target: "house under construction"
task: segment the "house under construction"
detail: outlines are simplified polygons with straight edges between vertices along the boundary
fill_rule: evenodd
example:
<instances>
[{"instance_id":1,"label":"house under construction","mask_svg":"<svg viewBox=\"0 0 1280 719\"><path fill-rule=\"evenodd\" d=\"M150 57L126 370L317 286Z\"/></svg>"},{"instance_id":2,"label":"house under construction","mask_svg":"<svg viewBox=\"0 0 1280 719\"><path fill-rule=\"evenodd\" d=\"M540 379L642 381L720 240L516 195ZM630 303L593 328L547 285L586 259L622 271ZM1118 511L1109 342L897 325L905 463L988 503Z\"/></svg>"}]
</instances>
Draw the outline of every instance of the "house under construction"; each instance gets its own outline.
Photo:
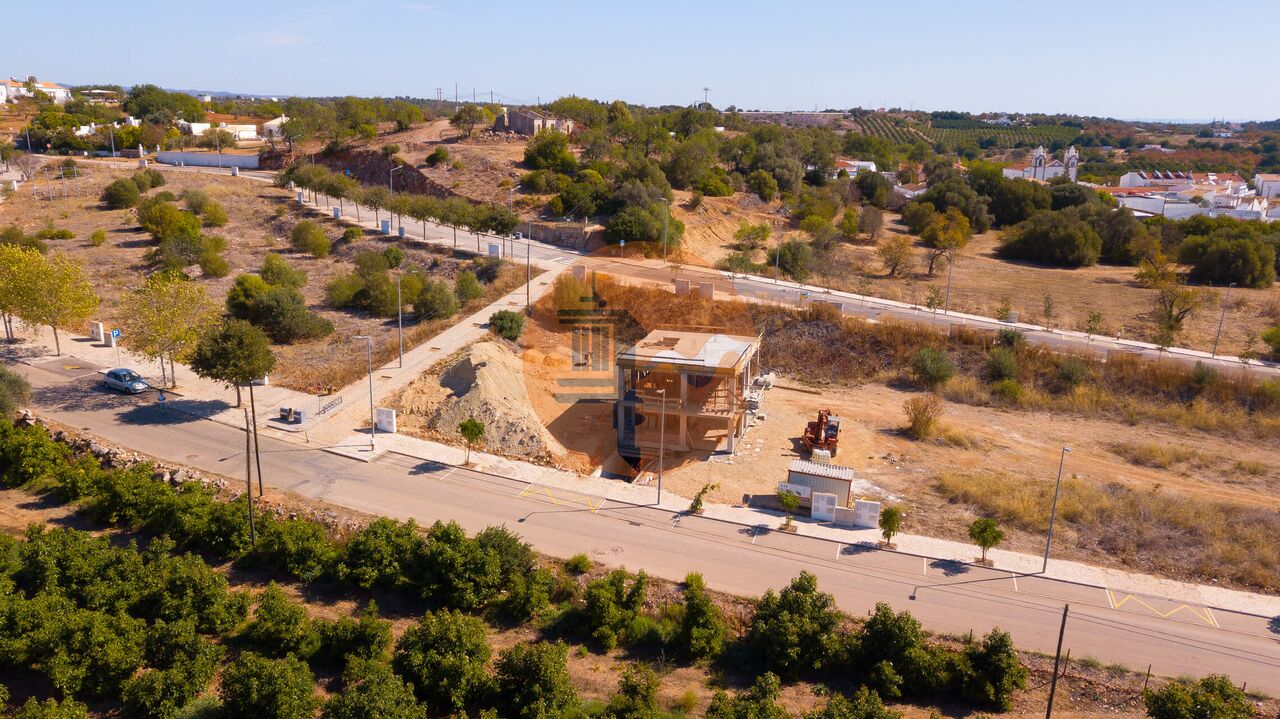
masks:
<instances>
[{"instance_id":1,"label":"house under construction","mask_svg":"<svg viewBox=\"0 0 1280 719\"><path fill-rule=\"evenodd\" d=\"M664 452L713 451L732 451L747 427L749 396L755 376L759 373L758 359L761 337L659 329L651 332L639 342L620 351L616 358L616 379L617 399L614 410L618 454L635 465L644 459L656 456L661 445ZM665 415L665 437L661 434Z\"/></svg>"}]
</instances>

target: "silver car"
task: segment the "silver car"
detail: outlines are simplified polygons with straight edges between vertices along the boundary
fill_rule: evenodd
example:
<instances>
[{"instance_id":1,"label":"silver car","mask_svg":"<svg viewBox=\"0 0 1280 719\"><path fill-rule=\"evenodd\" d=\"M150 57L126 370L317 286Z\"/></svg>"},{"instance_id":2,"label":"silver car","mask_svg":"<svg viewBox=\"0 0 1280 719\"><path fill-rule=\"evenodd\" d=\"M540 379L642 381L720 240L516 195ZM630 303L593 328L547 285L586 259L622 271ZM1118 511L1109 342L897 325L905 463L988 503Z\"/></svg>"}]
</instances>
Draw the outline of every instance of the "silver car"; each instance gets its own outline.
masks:
<instances>
[{"instance_id":1,"label":"silver car","mask_svg":"<svg viewBox=\"0 0 1280 719\"><path fill-rule=\"evenodd\" d=\"M107 388L131 394L141 393L150 388L149 384L139 375L132 370L124 368L115 368L104 373L103 386Z\"/></svg>"}]
</instances>

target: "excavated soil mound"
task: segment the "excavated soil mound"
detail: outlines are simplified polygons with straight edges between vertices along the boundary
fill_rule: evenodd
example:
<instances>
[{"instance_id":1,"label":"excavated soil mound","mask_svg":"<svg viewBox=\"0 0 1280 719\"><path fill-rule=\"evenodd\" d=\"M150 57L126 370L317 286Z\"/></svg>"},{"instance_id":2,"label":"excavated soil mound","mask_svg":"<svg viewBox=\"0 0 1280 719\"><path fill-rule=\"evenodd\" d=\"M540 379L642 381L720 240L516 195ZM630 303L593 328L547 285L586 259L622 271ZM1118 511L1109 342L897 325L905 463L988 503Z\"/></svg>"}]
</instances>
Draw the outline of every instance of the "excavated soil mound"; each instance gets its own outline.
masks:
<instances>
[{"instance_id":1,"label":"excavated soil mound","mask_svg":"<svg viewBox=\"0 0 1280 719\"><path fill-rule=\"evenodd\" d=\"M487 341L475 344L462 353L459 359L438 375L428 372L408 386L398 398L399 412L407 431L457 443L462 442L458 429L459 423L473 417L485 425L485 434L481 444L485 451L549 462L567 452L543 425L532 408L524 378L520 358L499 343Z\"/></svg>"}]
</instances>

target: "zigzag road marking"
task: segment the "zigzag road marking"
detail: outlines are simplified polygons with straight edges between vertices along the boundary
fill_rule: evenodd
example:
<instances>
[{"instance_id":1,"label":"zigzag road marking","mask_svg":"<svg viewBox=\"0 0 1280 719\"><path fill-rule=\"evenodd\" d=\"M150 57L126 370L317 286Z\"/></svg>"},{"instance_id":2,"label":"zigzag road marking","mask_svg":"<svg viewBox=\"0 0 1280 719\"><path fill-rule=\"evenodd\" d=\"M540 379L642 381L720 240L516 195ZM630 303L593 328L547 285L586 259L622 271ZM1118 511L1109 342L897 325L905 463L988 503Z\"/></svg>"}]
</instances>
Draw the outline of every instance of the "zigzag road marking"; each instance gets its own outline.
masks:
<instances>
[{"instance_id":1,"label":"zigzag road marking","mask_svg":"<svg viewBox=\"0 0 1280 719\"><path fill-rule=\"evenodd\" d=\"M1179 604L1166 612L1156 608L1140 597L1132 594L1127 594L1120 598L1107 589L1107 596L1114 609L1119 610L1131 602L1144 608L1156 616L1164 619L1168 619L1181 612L1189 613L1204 624L1216 628L1220 627L1207 607L1201 607L1184 604Z\"/></svg>"},{"instance_id":2,"label":"zigzag road marking","mask_svg":"<svg viewBox=\"0 0 1280 719\"><path fill-rule=\"evenodd\" d=\"M606 500L602 498L594 502L589 498L581 496L558 497L547 487L533 484L529 484L516 496L523 497L542 495L549 499L554 506L572 506L580 504L586 507L590 512L595 513L603 506Z\"/></svg>"}]
</instances>

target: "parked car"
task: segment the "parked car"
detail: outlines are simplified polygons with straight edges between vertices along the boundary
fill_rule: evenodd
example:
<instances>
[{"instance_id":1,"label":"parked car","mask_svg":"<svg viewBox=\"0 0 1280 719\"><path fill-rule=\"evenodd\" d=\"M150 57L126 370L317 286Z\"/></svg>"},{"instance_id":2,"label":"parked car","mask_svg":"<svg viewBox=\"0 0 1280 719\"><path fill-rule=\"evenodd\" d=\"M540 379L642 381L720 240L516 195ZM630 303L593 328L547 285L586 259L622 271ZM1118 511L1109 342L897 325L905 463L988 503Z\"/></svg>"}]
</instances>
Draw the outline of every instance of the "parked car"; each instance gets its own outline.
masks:
<instances>
[{"instance_id":1,"label":"parked car","mask_svg":"<svg viewBox=\"0 0 1280 719\"><path fill-rule=\"evenodd\" d=\"M107 388L131 394L139 393L150 389L150 385L139 375L131 369L123 368L115 368L104 373L103 386Z\"/></svg>"}]
</instances>

